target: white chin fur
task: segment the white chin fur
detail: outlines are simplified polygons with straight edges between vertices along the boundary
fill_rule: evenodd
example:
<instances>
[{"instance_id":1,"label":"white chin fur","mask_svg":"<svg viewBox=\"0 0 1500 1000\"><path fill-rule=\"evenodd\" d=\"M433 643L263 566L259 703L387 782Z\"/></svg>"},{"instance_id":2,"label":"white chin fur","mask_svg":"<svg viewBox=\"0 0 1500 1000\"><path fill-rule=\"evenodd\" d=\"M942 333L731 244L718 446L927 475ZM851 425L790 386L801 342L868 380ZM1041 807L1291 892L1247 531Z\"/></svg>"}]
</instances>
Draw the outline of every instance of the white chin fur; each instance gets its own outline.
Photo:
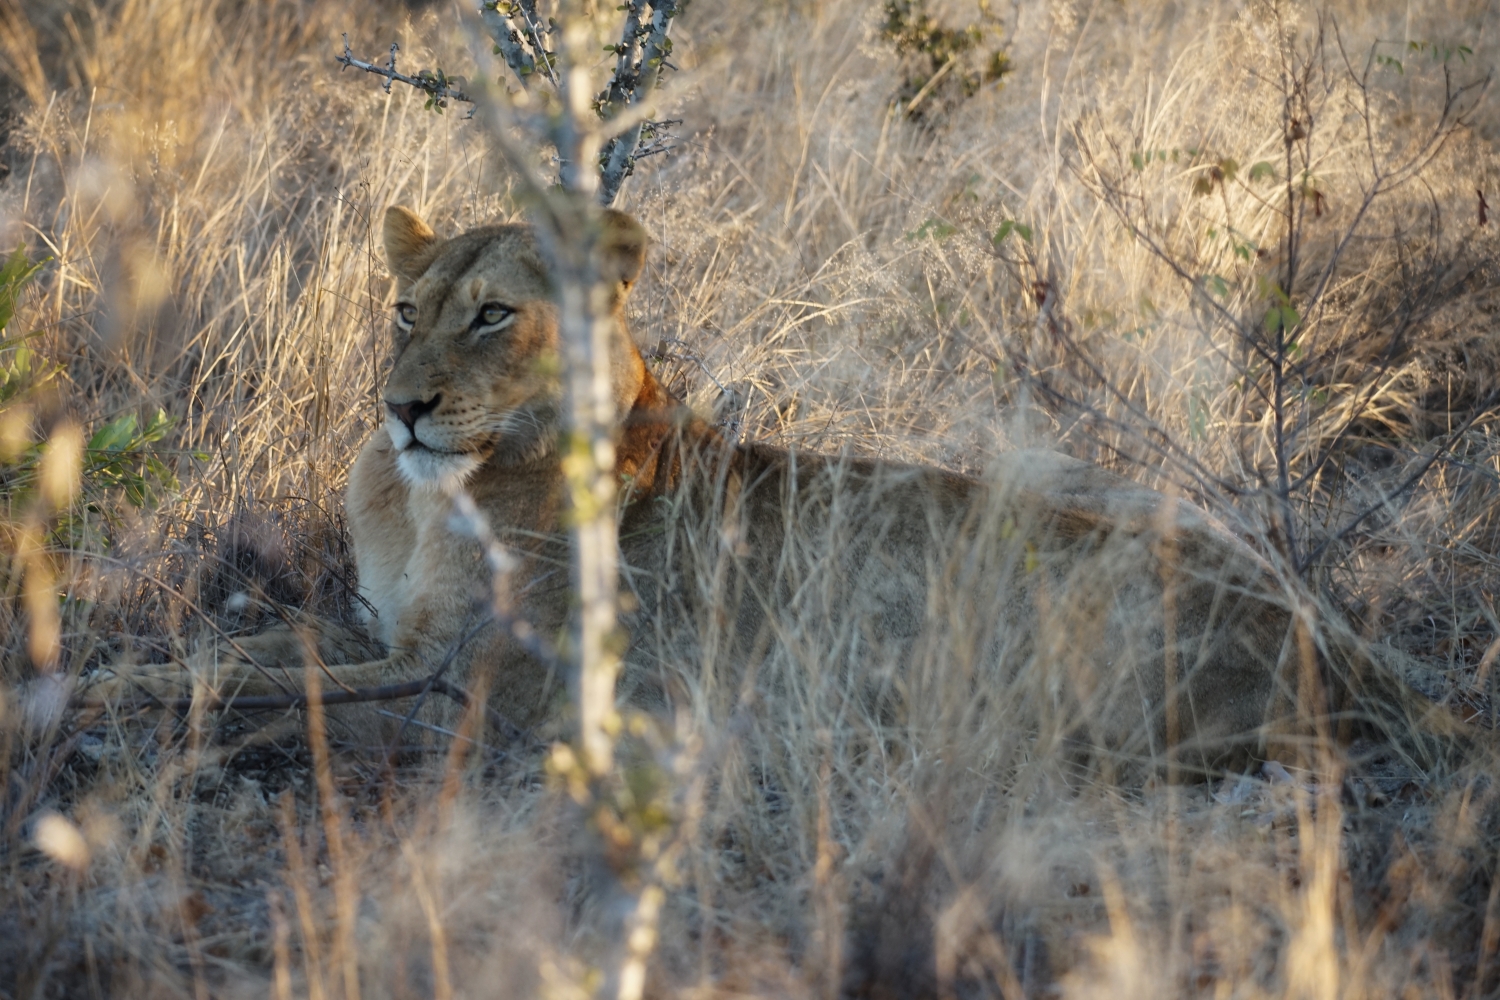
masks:
<instances>
[{"instance_id":1,"label":"white chin fur","mask_svg":"<svg viewBox=\"0 0 1500 1000\"><path fill-rule=\"evenodd\" d=\"M482 463L477 457L466 454L436 452L418 447L402 450L397 457L398 470L411 486L435 487L446 490L462 487Z\"/></svg>"},{"instance_id":2,"label":"white chin fur","mask_svg":"<svg viewBox=\"0 0 1500 1000\"><path fill-rule=\"evenodd\" d=\"M413 441L413 435L403 424L395 420L387 420L384 425L386 431L395 449L400 452L407 448Z\"/></svg>"}]
</instances>

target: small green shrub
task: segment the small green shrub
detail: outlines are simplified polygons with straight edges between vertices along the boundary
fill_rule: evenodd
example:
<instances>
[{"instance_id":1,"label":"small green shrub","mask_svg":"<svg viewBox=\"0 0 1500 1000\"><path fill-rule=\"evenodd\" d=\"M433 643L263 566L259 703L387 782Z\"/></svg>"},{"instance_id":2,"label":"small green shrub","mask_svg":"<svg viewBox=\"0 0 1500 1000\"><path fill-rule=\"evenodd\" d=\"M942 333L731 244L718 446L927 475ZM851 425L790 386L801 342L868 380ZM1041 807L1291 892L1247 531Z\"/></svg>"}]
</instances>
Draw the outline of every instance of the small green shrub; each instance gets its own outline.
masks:
<instances>
[{"instance_id":1,"label":"small green shrub","mask_svg":"<svg viewBox=\"0 0 1500 1000\"><path fill-rule=\"evenodd\" d=\"M941 110L975 94L985 85L1000 80L1011 68L1004 46L999 44L1000 26L985 0L979 2L979 19L961 28L946 27L930 11L929 0L887 0L881 33L911 67L896 97L916 117L920 111Z\"/></svg>"},{"instance_id":2,"label":"small green shrub","mask_svg":"<svg viewBox=\"0 0 1500 1000\"><path fill-rule=\"evenodd\" d=\"M34 417L47 394L54 391L65 367L42 356L29 345L40 333L8 334L18 301L26 286L52 259L31 260L23 247L14 251L0 268L0 493L12 519L25 513L35 493L49 442L35 440L31 430ZM133 412L122 415L97 428L84 446L81 458L80 492L86 512L109 519L112 497L120 492L134 507L151 507L178 488L177 480L157 446L175 425L175 420L160 409L143 426ZM79 542L74 516L64 513L58 529L59 542Z\"/></svg>"}]
</instances>

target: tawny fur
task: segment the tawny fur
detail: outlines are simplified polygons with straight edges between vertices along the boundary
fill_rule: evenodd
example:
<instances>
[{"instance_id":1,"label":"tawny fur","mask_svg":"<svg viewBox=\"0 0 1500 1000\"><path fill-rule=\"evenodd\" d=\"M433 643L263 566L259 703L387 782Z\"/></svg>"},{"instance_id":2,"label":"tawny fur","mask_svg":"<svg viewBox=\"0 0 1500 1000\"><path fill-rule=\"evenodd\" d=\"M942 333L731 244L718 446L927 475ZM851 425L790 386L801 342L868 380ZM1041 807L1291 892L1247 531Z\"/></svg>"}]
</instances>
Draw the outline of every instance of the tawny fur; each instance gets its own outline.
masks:
<instances>
[{"instance_id":1,"label":"tawny fur","mask_svg":"<svg viewBox=\"0 0 1500 1000\"><path fill-rule=\"evenodd\" d=\"M1035 450L1003 456L983 481L933 469L727 443L675 401L652 376L624 326L623 303L644 262L646 234L626 215L607 215L603 271L613 285L623 580L635 598L624 692L648 707L661 707L684 681L733 692L743 672L815 657L810 670L863 670L870 711L894 720L959 690L958 711L1011 711L1023 703L1061 739L1133 760L1161 761L1170 742L1190 767L1236 764L1261 749L1288 684L1280 677L1292 627L1266 563L1200 511L1082 462ZM351 471L346 504L361 591L375 611L367 624L388 655L368 662L338 663L353 646L334 629L323 632L319 650L339 684L363 688L429 675L493 598L492 573L474 536L455 525L451 492L460 483L518 562L512 574L514 613L543 636L557 636L566 625L570 600L563 478L556 448L560 404L557 322L542 254L526 226L487 226L443 242L410 211L392 207L385 219L385 251L411 325L398 331L398 355L384 393L394 415L365 444ZM488 689L491 706L523 727L557 717L567 685L500 628L491 627L459 650L447 678ZM255 659L300 678L301 641L277 630L241 642ZM209 681L221 689L264 694L275 690L261 674L220 650ZM368 740L390 733L370 706L350 706L336 716ZM502 329L476 335L476 315L489 302L511 310ZM802 650L808 622L818 622L838 649ZM397 419L400 405L435 401L409 428ZM456 710L432 702L424 717L452 726Z\"/></svg>"}]
</instances>

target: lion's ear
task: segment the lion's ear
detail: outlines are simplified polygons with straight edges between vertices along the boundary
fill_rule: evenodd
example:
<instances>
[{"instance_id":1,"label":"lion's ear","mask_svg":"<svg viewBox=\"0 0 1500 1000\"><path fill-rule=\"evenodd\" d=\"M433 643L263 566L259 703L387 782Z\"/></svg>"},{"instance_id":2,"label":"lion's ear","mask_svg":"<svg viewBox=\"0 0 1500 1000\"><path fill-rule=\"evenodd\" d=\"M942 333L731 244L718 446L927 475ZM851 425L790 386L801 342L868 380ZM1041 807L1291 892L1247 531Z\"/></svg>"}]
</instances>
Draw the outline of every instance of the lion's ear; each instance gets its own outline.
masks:
<instances>
[{"instance_id":1,"label":"lion's ear","mask_svg":"<svg viewBox=\"0 0 1500 1000\"><path fill-rule=\"evenodd\" d=\"M624 293L628 293L643 269L648 241L648 236L643 226L633 218L625 213L610 209L604 212L600 246L604 279L612 284L616 282L622 284Z\"/></svg>"},{"instance_id":2,"label":"lion's ear","mask_svg":"<svg viewBox=\"0 0 1500 1000\"><path fill-rule=\"evenodd\" d=\"M383 236L388 267L404 283L413 282L423 274L432 262L439 241L434 231L413 212L401 206L390 206L384 215Z\"/></svg>"}]
</instances>

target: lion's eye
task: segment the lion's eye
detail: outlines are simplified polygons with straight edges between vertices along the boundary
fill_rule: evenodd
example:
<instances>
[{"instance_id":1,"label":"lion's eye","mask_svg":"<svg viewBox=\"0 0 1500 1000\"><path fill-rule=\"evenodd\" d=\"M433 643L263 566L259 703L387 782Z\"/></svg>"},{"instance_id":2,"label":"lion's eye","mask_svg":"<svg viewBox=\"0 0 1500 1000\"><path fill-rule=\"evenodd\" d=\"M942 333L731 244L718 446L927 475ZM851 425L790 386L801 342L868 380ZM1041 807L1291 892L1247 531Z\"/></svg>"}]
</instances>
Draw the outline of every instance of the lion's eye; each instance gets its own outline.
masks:
<instances>
[{"instance_id":1,"label":"lion's eye","mask_svg":"<svg viewBox=\"0 0 1500 1000\"><path fill-rule=\"evenodd\" d=\"M486 302L480 308L476 325L485 327L498 325L512 315L514 311L508 307L496 302Z\"/></svg>"},{"instance_id":2,"label":"lion's eye","mask_svg":"<svg viewBox=\"0 0 1500 1000\"><path fill-rule=\"evenodd\" d=\"M417 317L417 307L410 303L401 302L396 305L397 320L401 325L409 327L414 324Z\"/></svg>"}]
</instances>

